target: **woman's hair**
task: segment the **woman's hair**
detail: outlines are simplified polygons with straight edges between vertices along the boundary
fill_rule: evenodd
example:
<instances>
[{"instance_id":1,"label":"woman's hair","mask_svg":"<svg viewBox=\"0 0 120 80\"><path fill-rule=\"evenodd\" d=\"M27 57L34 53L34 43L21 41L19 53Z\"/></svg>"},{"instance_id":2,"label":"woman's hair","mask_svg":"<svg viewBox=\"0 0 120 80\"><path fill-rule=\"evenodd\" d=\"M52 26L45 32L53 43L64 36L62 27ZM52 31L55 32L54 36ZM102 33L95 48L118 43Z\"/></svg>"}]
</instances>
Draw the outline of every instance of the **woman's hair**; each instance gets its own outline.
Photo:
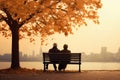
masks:
<instances>
[{"instance_id":1,"label":"woman's hair","mask_svg":"<svg viewBox=\"0 0 120 80\"><path fill-rule=\"evenodd\" d=\"M63 48L66 49L68 48L68 45L66 44L64 44Z\"/></svg>"}]
</instances>

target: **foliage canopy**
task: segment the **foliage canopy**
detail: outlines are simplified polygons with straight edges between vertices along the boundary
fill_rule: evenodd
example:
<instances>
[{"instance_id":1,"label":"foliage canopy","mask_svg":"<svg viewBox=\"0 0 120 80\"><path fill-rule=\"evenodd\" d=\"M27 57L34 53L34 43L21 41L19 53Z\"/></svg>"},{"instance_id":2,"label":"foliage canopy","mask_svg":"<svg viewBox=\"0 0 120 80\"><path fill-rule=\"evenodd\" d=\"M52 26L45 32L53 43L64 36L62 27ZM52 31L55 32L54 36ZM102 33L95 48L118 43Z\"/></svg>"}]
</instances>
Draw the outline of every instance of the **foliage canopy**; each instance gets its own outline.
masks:
<instances>
[{"instance_id":1,"label":"foliage canopy","mask_svg":"<svg viewBox=\"0 0 120 80\"><path fill-rule=\"evenodd\" d=\"M86 19L90 19L91 20L95 23L99 23L98 19L99 17L97 13L98 9L101 8L102 5L100 0L0 0L0 33L2 33L2 35L6 37L11 36L11 34L10 29L14 28L15 29L19 29L19 39L24 38L26 37L24 36L30 36L30 40L33 41L33 36L38 35L40 34L42 38L41 38L43 41L43 38L49 35L51 35L57 32L59 33L63 33L66 35L71 34L72 32L72 27L75 27L75 25L80 25L80 26L84 24L87 25Z\"/></svg>"}]
</instances>

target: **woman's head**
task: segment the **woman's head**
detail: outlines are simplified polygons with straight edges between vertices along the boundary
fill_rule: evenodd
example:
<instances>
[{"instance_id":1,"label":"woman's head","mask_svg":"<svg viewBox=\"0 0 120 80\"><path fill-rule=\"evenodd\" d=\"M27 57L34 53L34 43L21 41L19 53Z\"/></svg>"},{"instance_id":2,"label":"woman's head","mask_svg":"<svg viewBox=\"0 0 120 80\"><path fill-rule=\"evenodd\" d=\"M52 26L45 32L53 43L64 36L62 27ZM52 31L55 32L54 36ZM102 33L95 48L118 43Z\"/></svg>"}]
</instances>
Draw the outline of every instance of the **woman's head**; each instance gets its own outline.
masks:
<instances>
[{"instance_id":1,"label":"woman's head","mask_svg":"<svg viewBox=\"0 0 120 80\"><path fill-rule=\"evenodd\" d=\"M68 48L68 45L66 44L64 44L63 48L66 49Z\"/></svg>"}]
</instances>

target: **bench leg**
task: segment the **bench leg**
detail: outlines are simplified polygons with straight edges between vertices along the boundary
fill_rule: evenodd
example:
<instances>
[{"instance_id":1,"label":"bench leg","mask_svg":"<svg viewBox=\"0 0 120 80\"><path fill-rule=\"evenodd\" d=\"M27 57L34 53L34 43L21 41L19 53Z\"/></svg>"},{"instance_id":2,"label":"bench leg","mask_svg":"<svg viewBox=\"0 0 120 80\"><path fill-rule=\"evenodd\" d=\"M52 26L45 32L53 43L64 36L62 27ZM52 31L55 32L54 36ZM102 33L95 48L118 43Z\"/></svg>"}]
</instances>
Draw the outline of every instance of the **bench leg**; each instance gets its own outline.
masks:
<instances>
[{"instance_id":1,"label":"bench leg","mask_svg":"<svg viewBox=\"0 0 120 80\"><path fill-rule=\"evenodd\" d=\"M46 71L45 64L44 65L44 71Z\"/></svg>"},{"instance_id":2,"label":"bench leg","mask_svg":"<svg viewBox=\"0 0 120 80\"><path fill-rule=\"evenodd\" d=\"M79 63L79 72L81 72L81 67Z\"/></svg>"}]
</instances>

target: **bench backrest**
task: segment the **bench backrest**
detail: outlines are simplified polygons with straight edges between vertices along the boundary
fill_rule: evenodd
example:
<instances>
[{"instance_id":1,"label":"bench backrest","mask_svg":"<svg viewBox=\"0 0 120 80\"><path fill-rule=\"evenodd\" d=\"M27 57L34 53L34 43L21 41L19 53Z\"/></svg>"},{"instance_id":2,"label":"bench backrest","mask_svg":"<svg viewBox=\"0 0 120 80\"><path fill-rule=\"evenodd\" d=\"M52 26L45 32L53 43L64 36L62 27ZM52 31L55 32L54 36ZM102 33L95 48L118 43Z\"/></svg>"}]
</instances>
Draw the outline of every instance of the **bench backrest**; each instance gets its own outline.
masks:
<instances>
[{"instance_id":1,"label":"bench backrest","mask_svg":"<svg viewBox=\"0 0 120 80\"><path fill-rule=\"evenodd\" d=\"M81 62L81 53L69 53L71 54L65 53L43 53L43 61L45 62L56 61L56 63L60 61L62 61L65 62L63 61L70 62Z\"/></svg>"}]
</instances>

